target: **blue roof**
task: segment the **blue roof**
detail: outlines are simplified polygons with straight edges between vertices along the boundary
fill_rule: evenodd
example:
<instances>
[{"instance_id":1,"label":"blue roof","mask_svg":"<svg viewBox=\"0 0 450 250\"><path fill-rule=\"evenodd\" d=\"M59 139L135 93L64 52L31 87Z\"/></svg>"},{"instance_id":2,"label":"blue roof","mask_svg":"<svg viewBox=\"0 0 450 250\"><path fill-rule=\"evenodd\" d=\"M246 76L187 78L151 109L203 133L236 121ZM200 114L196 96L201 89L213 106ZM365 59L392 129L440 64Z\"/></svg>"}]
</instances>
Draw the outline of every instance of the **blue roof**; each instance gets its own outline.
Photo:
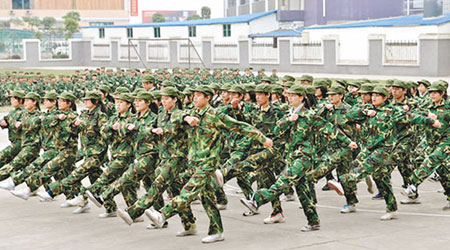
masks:
<instances>
[{"instance_id":1,"label":"blue roof","mask_svg":"<svg viewBox=\"0 0 450 250\"><path fill-rule=\"evenodd\" d=\"M81 28L123 28L146 27L153 27L176 26L194 26L205 25L224 24L245 23L273 14L277 12L277 10L273 10L273 11L251 14L237 16L221 18L192 20L177 22L148 23L135 24L117 25L90 26L85 26Z\"/></svg>"},{"instance_id":2,"label":"blue roof","mask_svg":"<svg viewBox=\"0 0 450 250\"><path fill-rule=\"evenodd\" d=\"M304 29L305 28L301 28L297 30L275 30L270 32L258 34L252 34L248 35L249 38L266 37L299 37Z\"/></svg>"},{"instance_id":3,"label":"blue roof","mask_svg":"<svg viewBox=\"0 0 450 250\"><path fill-rule=\"evenodd\" d=\"M410 26L434 25L438 25L450 22L450 12L442 15L442 16L434 18L429 18L423 19L423 15L402 16L400 17L389 18L374 20L363 21L347 23L335 25L329 25L309 27L305 29L320 29L343 28L378 27Z\"/></svg>"}]
</instances>

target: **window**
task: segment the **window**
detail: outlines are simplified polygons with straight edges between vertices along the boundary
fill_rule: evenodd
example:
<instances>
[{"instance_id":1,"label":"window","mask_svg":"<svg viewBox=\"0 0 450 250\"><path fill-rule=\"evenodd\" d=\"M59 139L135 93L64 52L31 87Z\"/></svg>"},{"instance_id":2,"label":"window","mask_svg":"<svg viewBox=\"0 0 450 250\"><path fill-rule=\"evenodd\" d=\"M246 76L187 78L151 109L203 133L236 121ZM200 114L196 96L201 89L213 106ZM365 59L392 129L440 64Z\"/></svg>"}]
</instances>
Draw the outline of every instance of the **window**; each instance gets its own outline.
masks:
<instances>
[{"instance_id":1,"label":"window","mask_svg":"<svg viewBox=\"0 0 450 250\"><path fill-rule=\"evenodd\" d=\"M188 30L189 37L196 37L196 26L190 26L189 25Z\"/></svg>"},{"instance_id":2,"label":"window","mask_svg":"<svg viewBox=\"0 0 450 250\"><path fill-rule=\"evenodd\" d=\"M114 25L114 22L89 22L89 26L103 26L110 25Z\"/></svg>"},{"instance_id":3,"label":"window","mask_svg":"<svg viewBox=\"0 0 450 250\"><path fill-rule=\"evenodd\" d=\"M131 28L127 28L127 38L133 38L133 29Z\"/></svg>"},{"instance_id":4,"label":"window","mask_svg":"<svg viewBox=\"0 0 450 250\"><path fill-rule=\"evenodd\" d=\"M156 38L160 38L161 36L160 31L160 27L155 27L154 30L154 37Z\"/></svg>"},{"instance_id":5,"label":"window","mask_svg":"<svg viewBox=\"0 0 450 250\"><path fill-rule=\"evenodd\" d=\"M105 29L103 28L99 28L99 38L105 38Z\"/></svg>"},{"instance_id":6,"label":"window","mask_svg":"<svg viewBox=\"0 0 450 250\"><path fill-rule=\"evenodd\" d=\"M12 9L30 9L30 0L12 0Z\"/></svg>"},{"instance_id":7,"label":"window","mask_svg":"<svg viewBox=\"0 0 450 250\"><path fill-rule=\"evenodd\" d=\"M231 35L231 24L224 24L223 27L223 36L226 37L230 37Z\"/></svg>"},{"instance_id":8,"label":"window","mask_svg":"<svg viewBox=\"0 0 450 250\"><path fill-rule=\"evenodd\" d=\"M240 4L243 5L247 4L247 0L240 0Z\"/></svg>"}]
</instances>

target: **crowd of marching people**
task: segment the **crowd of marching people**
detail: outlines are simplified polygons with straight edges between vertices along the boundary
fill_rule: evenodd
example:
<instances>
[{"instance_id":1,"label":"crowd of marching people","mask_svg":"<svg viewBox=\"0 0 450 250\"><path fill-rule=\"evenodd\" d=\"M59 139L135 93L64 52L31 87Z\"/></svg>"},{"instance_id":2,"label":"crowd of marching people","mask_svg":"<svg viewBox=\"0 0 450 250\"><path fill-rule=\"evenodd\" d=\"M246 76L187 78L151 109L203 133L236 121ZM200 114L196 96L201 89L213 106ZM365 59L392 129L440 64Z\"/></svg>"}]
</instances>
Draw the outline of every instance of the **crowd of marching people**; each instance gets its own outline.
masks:
<instances>
[{"instance_id":1,"label":"crowd of marching people","mask_svg":"<svg viewBox=\"0 0 450 250\"><path fill-rule=\"evenodd\" d=\"M176 235L182 237L196 234L196 220L190 206L200 200L210 221L207 237L202 239L203 244L225 240L220 210L226 209L228 200L223 188L225 183L234 178L242 191L241 202L247 209L242 216L255 216L264 204L271 202L272 211L263 222L268 224L285 222L280 198L293 201L296 193L307 221L301 232L320 230L320 220L316 208L317 198L314 185L322 178L328 180L324 190L331 189L346 198L340 213L353 213L357 211L357 183L365 180L369 192L386 203L386 213L381 216L381 220L397 219L398 204L392 188L391 173L397 167L403 179L402 204L420 204L419 187L429 177L441 182L446 200L442 210L450 212L450 141L448 83L442 80L431 83L427 80L405 81L394 79L383 81L364 79L315 79L307 74L297 78L287 75L279 77L274 69L269 76L262 68L255 76L249 67L242 75L239 69L187 69L129 70L99 68L95 70L76 71L73 75L52 76L35 73L13 72L0 76L0 104L11 104L12 110L0 120L0 127L8 130L10 144L0 152L0 187L25 200L37 195L42 201L52 201L59 195L66 196L61 208L74 207L74 215L90 211L90 203L105 209L100 218L119 217L127 224L142 222L144 213L151 221L149 229L167 228L169 218L179 215L184 229ZM121 193L128 207L119 209L114 199ZM142 184L146 193L139 198L138 191ZM81 183L85 178L89 178L89 186ZM77 105L81 100L84 106L80 111Z\"/></svg>"}]
</instances>

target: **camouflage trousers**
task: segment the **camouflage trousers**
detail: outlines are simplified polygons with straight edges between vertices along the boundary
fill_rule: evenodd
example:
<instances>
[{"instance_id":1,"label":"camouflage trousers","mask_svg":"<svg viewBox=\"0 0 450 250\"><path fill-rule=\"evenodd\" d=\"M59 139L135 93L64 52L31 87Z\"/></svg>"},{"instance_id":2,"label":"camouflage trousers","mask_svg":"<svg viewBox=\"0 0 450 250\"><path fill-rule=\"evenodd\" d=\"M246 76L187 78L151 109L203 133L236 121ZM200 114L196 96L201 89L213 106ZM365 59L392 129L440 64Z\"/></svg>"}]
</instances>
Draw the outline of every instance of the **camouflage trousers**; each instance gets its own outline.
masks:
<instances>
[{"instance_id":1,"label":"camouflage trousers","mask_svg":"<svg viewBox=\"0 0 450 250\"><path fill-rule=\"evenodd\" d=\"M260 189L255 192L252 199L260 206L276 199L283 193L287 191L291 186L295 186L299 200L301 204L309 225L319 224L319 217L316 210L313 192L315 191L310 189L311 185L309 178L305 178L305 173L309 171L313 166L311 157L306 156L300 156L299 158L295 159L291 165L279 176L275 183L268 188Z\"/></svg>"},{"instance_id":2,"label":"camouflage trousers","mask_svg":"<svg viewBox=\"0 0 450 250\"><path fill-rule=\"evenodd\" d=\"M139 157L136 161L136 163L130 164L129 168L123 173L121 177L108 186L101 194L102 200L111 200L117 195L121 192L126 203L129 207L137 201L137 190L138 190L140 181L143 180L144 186L146 189L150 187L153 182L155 178L155 168L157 164L158 158L158 154L149 154ZM159 205L158 209L165 205L161 195L158 199L157 205Z\"/></svg>"},{"instance_id":3,"label":"camouflage trousers","mask_svg":"<svg viewBox=\"0 0 450 250\"><path fill-rule=\"evenodd\" d=\"M98 194L102 192L111 184L120 177L121 177L131 163L133 159L132 157L119 157L111 159L113 160L108 163L106 168L96 181L89 187L87 189L94 194ZM113 212L117 210L117 206L113 198L105 200L103 205L107 213Z\"/></svg>"},{"instance_id":4,"label":"camouflage trousers","mask_svg":"<svg viewBox=\"0 0 450 250\"><path fill-rule=\"evenodd\" d=\"M402 177L403 181L403 186L405 187L410 184L409 178L414 170L414 165L412 161L412 154L418 151L414 149L417 147L413 144L411 144L415 142L412 139L409 141L406 139L399 141L397 145L396 145L391 153L391 158L393 165L397 167Z\"/></svg>"},{"instance_id":5,"label":"camouflage trousers","mask_svg":"<svg viewBox=\"0 0 450 250\"><path fill-rule=\"evenodd\" d=\"M236 177L236 175L233 176L232 174L227 174L231 168L231 172L232 170L234 165L240 163L238 162L242 161L248 156L249 152L247 151L240 150L238 151L234 151L230 153L230 157L228 159L222 166L222 172L224 172L224 181L226 182L235 177ZM250 181L251 176L247 173L242 173L238 175L237 175L237 183L238 185L241 189L245 197L249 199L253 191ZM221 203L218 201L219 204L223 204Z\"/></svg>"},{"instance_id":6,"label":"camouflage trousers","mask_svg":"<svg viewBox=\"0 0 450 250\"><path fill-rule=\"evenodd\" d=\"M200 195L201 201L203 206L210 221L208 232L208 236L224 232L223 231L223 227L219 209L216 207L215 198L215 192L217 185L212 177L213 171L209 170L216 163L212 162L206 162L202 163L197 163L190 178L181 190L180 194L173 198L168 204L163 207L160 211L165 217L167 220L173 216L189 209L190 204L194 199Z\"/></svg>"},{"instance_id":7,"label":"camouflage trousers","mask_svg":"<svg viewBox=\"0 0 450 250\"><path fill-rule=\"evenodd\" d=\"M0 152L0 168L12 161L19 153L21 150L21 143L14 142L1 151Z\"/></svg>"},{"instance_id":8,"label":"camouflage trousers","mask_svg":"<svg viewBox=\"0 0 450 250\"><path fill-rule=\"evenodd\" d=\"M27 177L40 170L46 164L58 154L57 150L55 149L50 149L48 150L43 152L43 154L41 155L29 165L22 170L14 173L11 175L13 182L17 185L24 182Z\"/></svg>"},{"instance_id":9,"label":"camouflage trousers","mask_svg":"<svg viewBox=\"0 0 450 250\"><path fill-rule=\"evenodd\" d=\"M371 174L376 184L380 194L382 195L386 203L386 211L389 212L397 211L397 203L393 191L391 180L391 173L394 167L392 166L389 153L389 149L385 148L377 148L376 150L370 151L366 149L362 150L351 164L350 172L339 177L344 187L346 185L351 186L355 185L361 180Z\"/></svg>"},{"instance_id":10,"label":"camouflage trousers","mask_svg":"<svg viewBox=\"0 0 450 250\"><path fill-rule=\"evenodd\" d=\"M11 176L16 172L20 171L26 167L32 162L39 156L39 147L33 146L27 146L22 148L20 151L9 164L0 169L0 181L4 180Z\"/></svg>"},{"instance_id":11,"label":"camouflage trousers","mask_svg":"<svg viewBox=\"0 0 450 250\"><path fill-rule=\"evenodd\" d=\"M89 177L90 183L94 183L99 177L102 173L101 164L103 159L103 155L92 155L84 158L84 162L79 166L74 169L70 174L63 179L59 181L54 182L49 185L49 191L55 196L60 194L69 192L73 188L80 190L80 193L84 193L83 192L81 181L86 177ZM83 197L86 199L88 197Z\"/></svg>"},{"instance_id":12,"label":"camouflage trousers","mask_svg":"<svg viewBox=\"0 0 450 250\"><path fill-rule=\"evenodd\" d=\"M151 207L156 205L160 207L162 195L167 188L170 187L174 196L179 195L184 185L187 181L186 178L180 178L180 174L186 169L185 164L185 158L175 158L171 159L162 159L155 171L156 178L154 180L151 186L147 191L147 193L131 206L126 209L132 219L135 219L141 216L145 210ZM184 228L188 230L195 225L195 218L188 203L183 210L178 213L180 217ZM214 189L212 192L214 198Z\"/></svg>"},{"instance_id":13,"label":"camouflage trousers","mask_svg":"<svg viewBox=\"0 0 450 250\"><path fill-rule=\"evenodd\" d=\"M310 178L315 184L320 179L332 172L335 168L338 176L341 176L348 173L350 165L353 159L353 152L348 148L343 148L341 149L337 149L331 153L327 152L321 156L318 166L313 169L307 173L308 178ZM358 200L356 196L356 184L352 184L351 186L347 185L343 185L344 193L346 200L347 205L353 205L358 203ZM342 182L340 178L338 179Z\"/></svg>"},{"instance_id":14,"label":"camouflage trousers","mask_svg":"<svg viewBox=\"0 0 450 250\"><path fill-rule=\"evenodd\" d=\"M29 188L33 191L37 190L40 186L44 185L44 186L48 185L51 181L52 176L57 180L61 180L67 176L72 172L75 167L76 152L72 149L66 149L64 150L60 150L57 155L43 166L40 170L33 173L27 178L26 177L25 182ZM79 191L75 186L68 189L65 193L67 199L74 198ZM48 189L48 186L45 188Z\"/></svg>"},{"instance_id":15,"label":"camouflage trousers","mask_svg":"<svg viewBox=\"0 0 450 250\"><path fill-rule=\"evenodd\" d=\"M257 181L258 188L269 188L276 180L274 172L274 168L278 166L275 164L280 161L278 157L273 150L265 149L261 151L254 154L249 155L245 160L233 165L227 166L223 171L224 180L229 180L235 177L242 177L237 179L239 184L248 187L244 189L251 189L251 184L255 181ZM271 200L273 210L271 215L275 215L282 212L281 203L278 196L275 199ZM289 192L288 188L285 192ZM256 171L257 173L251 173Z\"/></svg>"}]
</instances>

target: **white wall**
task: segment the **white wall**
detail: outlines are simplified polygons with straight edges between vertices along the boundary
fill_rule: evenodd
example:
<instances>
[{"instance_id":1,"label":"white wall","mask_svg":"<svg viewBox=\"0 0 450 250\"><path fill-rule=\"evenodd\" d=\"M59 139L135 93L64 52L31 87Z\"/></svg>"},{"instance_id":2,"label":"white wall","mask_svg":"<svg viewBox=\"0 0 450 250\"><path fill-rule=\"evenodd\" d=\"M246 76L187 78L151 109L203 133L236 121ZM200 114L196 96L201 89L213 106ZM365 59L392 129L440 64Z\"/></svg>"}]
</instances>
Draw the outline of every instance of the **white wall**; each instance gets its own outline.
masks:
<instances>
[{"instance_id":1,"label":"white wall","mask_svg":"<svg viewBox=\"0 0 450 250\"><path fill-rule=\"evenodd\" d=\"M249 34L264 33L275 30L279 28L279 25L276 19L276 14L271 14L264 17L251 21L250 24Z\"/></svg>"}]
</instances>

